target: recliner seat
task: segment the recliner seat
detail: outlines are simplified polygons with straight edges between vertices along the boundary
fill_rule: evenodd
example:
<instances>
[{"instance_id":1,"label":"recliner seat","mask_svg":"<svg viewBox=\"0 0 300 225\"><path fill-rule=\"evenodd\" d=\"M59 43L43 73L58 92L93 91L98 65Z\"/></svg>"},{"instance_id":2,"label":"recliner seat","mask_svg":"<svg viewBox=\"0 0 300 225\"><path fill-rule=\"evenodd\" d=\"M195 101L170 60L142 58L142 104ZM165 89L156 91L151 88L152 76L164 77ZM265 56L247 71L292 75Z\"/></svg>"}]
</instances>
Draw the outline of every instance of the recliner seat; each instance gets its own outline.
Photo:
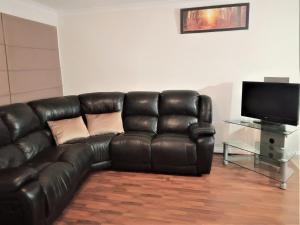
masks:
<instances>
[{"instance_id":1,"label":"recliner seat","mask_svg":"<svg viewBox=\"0 0 300 225\"><path fill-rule=\"evenodd\" d=\"M189 136L189 129L190 125L197 123L200 116L199 113L199 107L201 107L201 100L198 93L193 91L165 91L161 93L159 107L158 136L152 141L152 165L154 170L159 172L161 171L170 173L191 174L197 175L197 167L202 166L197 164L197 151L201 150L197 148L196 144Z\"/></svg>"},{"instance_id":2,"label":"recliner seat","mask_svg":"<svg viewBox=\"0 0 300 225\"><path fill-rule=\"evenodd\" d=\"M196 175L197 173L196 163L197 159L197 149L196 145L187 135L179 134L173 134L168 133L162 134L157 136L152 142L151 148L152 152L152 166L153 170L157 172L161 172L181 174L191 174Z\"/></svg>"},{"instance_id":3,"label":"recliner seat","mask_svg":"<svg viewBox=\"0 0 300 225\"><path fill-rule=\"evenodd\" d=\"M111 143L111 147L112 167L115 169L120 170L143 171L151 171L151 142L154 135L153 133L145 132L127 132L114 137Z\"/></svg>"},{"instance_id":4,"label":"recliner seat","mask_svg":"<svg viewBox=\"0 0 300 225\"><path fill-rule=\"evenodd\" d=\"M111 148L112 166L114 169L144 171L151 171L151 142L157 131L158 111L158 105L159 93L155 92L129 92L125 97L123 113L123 124L125 133L114 137L111 143Z\"/></svg>"},{"instance_id":5,"label":"recliner seat","mask_svg":"<svg viewBox=\"0 0 300 225\"><path fill-rule=\"evenodd\" d=\"M161 93L155 92L130 92L126 94L118 92L104 92L84 94L77 96L69 96L33 101L27 104L21 103L0 107L0 220L2 225L48 225L54 221L71 199L86 175L92 169L110 169L121 170L170 173L188 175L200 175L210 173L213 153L215 131L211 124L212 110L210 98L193 91L165 91ZM120 134L111 133L92 136L86 139L74 140L57 147L47 125L47 121L66 119L81 116L85 119L86 114L110 113L122 111L124 133Z\"/></svg>"}]
</instances>

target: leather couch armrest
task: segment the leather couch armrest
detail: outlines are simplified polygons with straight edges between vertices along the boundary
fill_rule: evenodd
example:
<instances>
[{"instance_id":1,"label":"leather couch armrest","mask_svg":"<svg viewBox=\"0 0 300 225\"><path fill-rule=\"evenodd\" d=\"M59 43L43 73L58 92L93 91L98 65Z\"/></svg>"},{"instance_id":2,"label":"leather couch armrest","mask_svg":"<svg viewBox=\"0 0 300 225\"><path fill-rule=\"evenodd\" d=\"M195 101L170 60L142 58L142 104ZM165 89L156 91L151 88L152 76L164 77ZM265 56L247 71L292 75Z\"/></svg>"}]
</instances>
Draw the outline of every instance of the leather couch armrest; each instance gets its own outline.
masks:
<instances>
[{"instance_id":1,"label":"leather couch armrest","mask_svg":"<svg viewBox=\"0 0 300 225\"><path fill-rule=\"evenodd\" d=\"M38 175L36 170L26 167L20 167L16 168L4 169L0 170L0 192L11 192L16 191L19 189L28 182L36 179Z\"/></svg>"},{"instance_id":2,"label":"leather couch armrest","mask_svg":"<svg viewBox=\"0 0 300 225\"><path fill-rule=\"evenodd\" d=\"M213 127L210 123L202 122L198 122L200 123L195 123L191 125L190 124L189 130L189 134L191 139L196 140L201 137L213 136L215 134L215 130L214 125Z\"/></svg>"},{"instance_id":3,"label":"leather couch armrest","mask_svg":"<svg viewBox=\"0 0 300 225\"><path fill-rule=\"evenodd\" d=\"M206 136L204 137L200 137L196 140L197 152L197 168L199 175L202 174L209 174L211 170L212 162L213 158L214 146L214 136Z\"/></svg>"}]
</instances>

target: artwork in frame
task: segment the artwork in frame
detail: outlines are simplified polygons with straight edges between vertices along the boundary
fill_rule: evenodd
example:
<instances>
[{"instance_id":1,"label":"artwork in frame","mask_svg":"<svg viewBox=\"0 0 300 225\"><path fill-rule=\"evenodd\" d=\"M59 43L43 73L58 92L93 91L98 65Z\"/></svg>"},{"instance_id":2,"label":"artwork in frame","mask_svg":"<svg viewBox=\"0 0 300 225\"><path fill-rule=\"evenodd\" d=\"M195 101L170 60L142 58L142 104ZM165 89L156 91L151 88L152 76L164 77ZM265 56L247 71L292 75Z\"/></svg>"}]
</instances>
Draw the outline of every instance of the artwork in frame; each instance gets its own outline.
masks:
<instances>
[{"instance_id":1,"label":"artwork in frame","mask_svg":"<svg viewBox=\"0 0 300 225\"><path fill-rule=\"evenodd\" d=\"M190 8L181 9L181 33L190 33L209 32L218 31L239 30L248 29L249 23L249 11L250 3L241 3L239 4L219 5L213 6Z\"/></svg>"}]
</instances>

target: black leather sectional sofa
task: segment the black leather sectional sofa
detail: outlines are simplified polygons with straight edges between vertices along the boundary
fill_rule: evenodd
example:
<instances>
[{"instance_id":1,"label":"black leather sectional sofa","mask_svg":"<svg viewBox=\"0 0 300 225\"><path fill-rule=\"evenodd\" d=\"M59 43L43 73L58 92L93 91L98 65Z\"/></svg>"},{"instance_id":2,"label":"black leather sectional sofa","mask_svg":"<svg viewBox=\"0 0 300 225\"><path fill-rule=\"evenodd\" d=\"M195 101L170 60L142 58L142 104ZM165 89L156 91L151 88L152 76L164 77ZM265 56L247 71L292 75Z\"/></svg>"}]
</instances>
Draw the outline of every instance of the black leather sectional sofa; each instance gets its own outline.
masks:
<instances>
[{"instance_id":1,"label":"black leather sectional sofa","mask_svg":"<svg viewBox=\"0 0 300 225\"><path fill-rule=\"evenodd\" d=\"M212 115L211 99L194 91L165 91L161 93L153 92L131 92L126 94L117 92L105 93L93 93L76 96L70 96L34 101L27 104L16 104L0 107L0 225L44 225L51 224L62 212L89 171L93 169L108 169L132 171L147 171L188 175L200 175L210 173L214 144L214 129L211 125ZM124 133L93 136L86 139L76 140L60 146L56 146L46 121L50 121L76 117L81 115L106 113L122 111L123 119Z\"/></svg>"}]
</instances>

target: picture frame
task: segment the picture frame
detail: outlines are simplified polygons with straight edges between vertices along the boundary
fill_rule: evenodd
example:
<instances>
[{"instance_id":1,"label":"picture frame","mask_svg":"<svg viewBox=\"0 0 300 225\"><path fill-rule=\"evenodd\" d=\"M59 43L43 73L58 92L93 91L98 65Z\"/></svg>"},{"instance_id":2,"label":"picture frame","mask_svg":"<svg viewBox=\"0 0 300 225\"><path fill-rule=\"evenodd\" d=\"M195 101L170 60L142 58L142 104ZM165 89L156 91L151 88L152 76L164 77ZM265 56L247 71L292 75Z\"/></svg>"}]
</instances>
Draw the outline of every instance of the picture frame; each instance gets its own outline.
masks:
<instances>
[{"instance_id":1,"label":"picture frame","mask_svg":"<svg viewBox=\"0 0 300 225\"><path fill-rule=\"evenodd\" d=\"M180 10L181 34L193 33L224 31L241 30L245 30L249 28L249 19L250 3L240 3L238 4L217 5L211 6L199 7L189 8L185 8Z\"/></svg>"}]
</instances>

